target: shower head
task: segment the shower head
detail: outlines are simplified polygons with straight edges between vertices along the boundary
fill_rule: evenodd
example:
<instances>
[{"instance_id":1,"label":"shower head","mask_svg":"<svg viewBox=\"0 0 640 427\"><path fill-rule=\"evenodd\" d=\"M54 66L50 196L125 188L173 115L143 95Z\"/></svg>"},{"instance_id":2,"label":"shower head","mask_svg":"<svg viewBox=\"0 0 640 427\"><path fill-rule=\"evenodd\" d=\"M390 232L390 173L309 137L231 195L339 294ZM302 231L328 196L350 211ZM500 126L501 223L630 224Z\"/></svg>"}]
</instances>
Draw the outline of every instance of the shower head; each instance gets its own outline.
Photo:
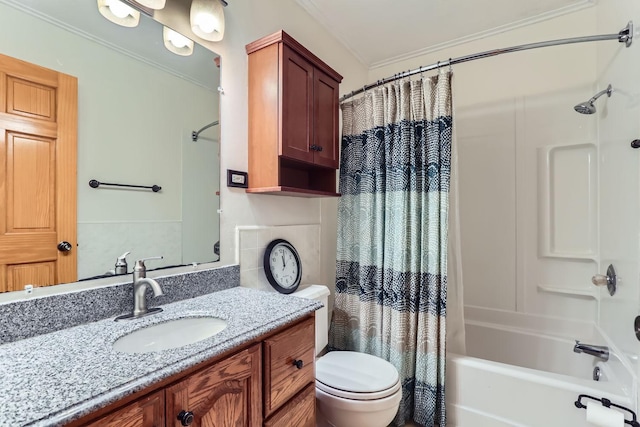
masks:
<instances>
[{"instance_id":1,"label":"shower head","mask_svg":"<svg viewBox=\"0 0 640 427\"><path fill-rule=\"evenodd\" d=\"M596 112L596 108L594 105L594 103L598 98L606 93L609 98L612 92L612 87L609 83L608 88L599 92L587 101L579 104L574 107L575 111L582 114L593 114Z\"/></svg>"}]
</instances>

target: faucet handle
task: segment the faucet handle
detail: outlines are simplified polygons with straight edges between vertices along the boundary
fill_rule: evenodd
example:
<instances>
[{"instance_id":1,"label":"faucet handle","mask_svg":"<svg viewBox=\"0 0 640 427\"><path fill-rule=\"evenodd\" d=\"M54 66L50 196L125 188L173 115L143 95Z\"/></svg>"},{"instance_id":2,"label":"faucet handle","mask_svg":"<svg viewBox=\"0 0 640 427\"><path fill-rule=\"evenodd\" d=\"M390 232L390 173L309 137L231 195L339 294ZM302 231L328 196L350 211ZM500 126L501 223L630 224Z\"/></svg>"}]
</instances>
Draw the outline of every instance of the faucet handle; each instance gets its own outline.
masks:
<instances>
[{"instance_id":1,"label":"faucet handle","mask_svg":"<svg viewBox=\"0 0 640 427\"><path fill-rule=\"evenodd\" d=\"M140 259L135 262L134 270L138 271L142 271L146 270L145 261L152 260L159 260L163 259L163 256L155 256L153 257L149 257Z\"/></svg>"}]
</instances>

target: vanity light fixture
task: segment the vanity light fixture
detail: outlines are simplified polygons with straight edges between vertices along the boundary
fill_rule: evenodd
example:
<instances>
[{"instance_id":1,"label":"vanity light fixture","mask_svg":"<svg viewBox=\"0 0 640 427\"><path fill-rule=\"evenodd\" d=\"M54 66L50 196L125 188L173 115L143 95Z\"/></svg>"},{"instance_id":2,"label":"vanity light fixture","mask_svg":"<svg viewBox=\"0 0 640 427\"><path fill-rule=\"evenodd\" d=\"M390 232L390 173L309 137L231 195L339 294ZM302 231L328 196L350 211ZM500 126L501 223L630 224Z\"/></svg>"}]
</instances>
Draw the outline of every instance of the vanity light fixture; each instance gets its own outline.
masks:
<instances>
[{"instance_id":1,"label":"vanity light fixture","mask_svg":"<svg viewBox=\"0 0 640 427\"><path fill-rule=\"evenodd\" d=\"M140 12L134 9L128 5L118 0L97 0L98 7L101 14L106 18L112 22L125 27L135 27L138 25L140 18Z\"/></svg>"},{"instance_id":2,"label":"vanity light fixture","mask_svg":"<svg viewBox=\"0 0 640 427\"><path fill-rule=\"evenodd\" d=\"M192 31L200 38L211 41L221 41L224 35L225 25L223 3L219 0L192 0L190 11L190 20Z\"/></svg>"},{"instance_id":3,"label":"vanity light fixture","mask_svg":"<svg viewBox=\"0 0 640 427\"><path fill-rule=\"evenodd\" d=\"M160 10L164 8L166 3L166 0L135 0L136 2L137 3L145 7L156 10Z\"/></svg>"},{"instance_id":4,"label":"vanity light fixture","mask_svg":"<svg viewBox=\"0 0 640 427\"><path fill-rule=\"evenodd\" d=\"M163 28L163 34L164 46L171 52L181 56L188 56L192 54L194 49L194 42L188 38L177 32L165 26Z\"/></svg>"}]
</instances>

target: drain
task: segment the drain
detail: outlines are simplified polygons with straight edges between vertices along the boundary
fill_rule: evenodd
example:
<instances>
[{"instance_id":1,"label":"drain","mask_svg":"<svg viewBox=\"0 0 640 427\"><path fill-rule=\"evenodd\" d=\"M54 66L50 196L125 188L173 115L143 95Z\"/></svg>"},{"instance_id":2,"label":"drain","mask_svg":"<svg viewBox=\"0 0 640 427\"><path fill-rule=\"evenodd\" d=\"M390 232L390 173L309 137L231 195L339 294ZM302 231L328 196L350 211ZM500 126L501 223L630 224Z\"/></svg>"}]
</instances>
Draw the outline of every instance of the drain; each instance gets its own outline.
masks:
<instances>
[{"instance_id":1,"label":"drain","mask_svg":"<svg viewBox=\"0 0 640 427\"><path fill-rule=\"evenodd\" d=\"M601 376L601 370L597 365L593 370L593 372L592 377L594 381L599 381Z\"/></svg>"}]
</instances>

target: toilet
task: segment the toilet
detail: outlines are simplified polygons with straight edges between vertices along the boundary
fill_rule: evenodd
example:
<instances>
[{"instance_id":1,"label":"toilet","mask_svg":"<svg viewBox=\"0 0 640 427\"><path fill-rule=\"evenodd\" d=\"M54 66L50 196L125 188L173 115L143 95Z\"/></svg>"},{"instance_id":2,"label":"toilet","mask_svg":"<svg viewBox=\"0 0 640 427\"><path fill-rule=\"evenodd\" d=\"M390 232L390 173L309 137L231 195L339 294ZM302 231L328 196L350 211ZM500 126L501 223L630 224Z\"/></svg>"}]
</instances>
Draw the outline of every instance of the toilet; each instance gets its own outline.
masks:
<instances>
[{"instance_id":1,"label":"toilet","mask_svg":"<svg viewBox=\"0 0 640 427\"><path fill-rule=\"evenodd\" d=\"M396 415L402 396L402 389L398 372L392 364L376 356L350 351L334 351L316 359L316 388L317 426L350 427L383 427L388 425ZM315 330L316 355L325 348L328 342L328 326L327 305L330 292L326 286L312 285L290 295L315 300L323 303L324 307L316 312Z\"/></svg>"}]
</instances>

